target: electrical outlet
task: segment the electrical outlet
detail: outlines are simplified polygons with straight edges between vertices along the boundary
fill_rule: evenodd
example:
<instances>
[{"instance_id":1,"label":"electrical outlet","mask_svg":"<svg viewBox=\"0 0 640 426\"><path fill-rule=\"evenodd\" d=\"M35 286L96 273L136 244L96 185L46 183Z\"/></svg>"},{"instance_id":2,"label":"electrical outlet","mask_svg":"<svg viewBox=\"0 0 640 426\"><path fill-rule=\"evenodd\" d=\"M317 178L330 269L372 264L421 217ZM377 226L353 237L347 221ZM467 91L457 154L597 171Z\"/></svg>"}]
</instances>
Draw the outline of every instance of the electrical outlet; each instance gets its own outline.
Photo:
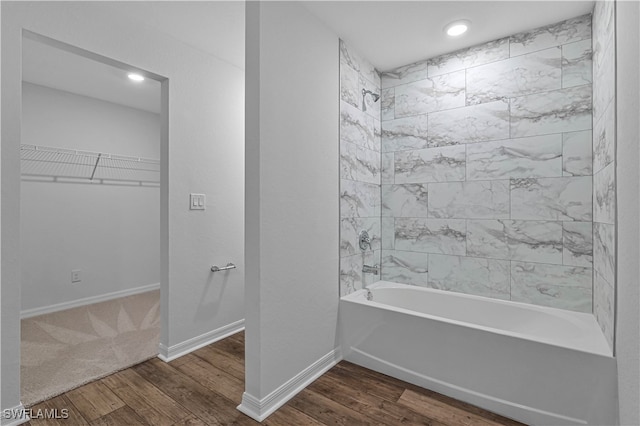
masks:
<instances>
[{"instance_id":1,"label":"electrical outlet","mask_svg":"<svg viewBox=\"0 0 640 426\"><path fill-rule=\"evenodd\" d=\"M75 269L71 271L71 282L73 283L77 283L81 282L81 270L77 269Z\"/></svg>"}]
</instances>

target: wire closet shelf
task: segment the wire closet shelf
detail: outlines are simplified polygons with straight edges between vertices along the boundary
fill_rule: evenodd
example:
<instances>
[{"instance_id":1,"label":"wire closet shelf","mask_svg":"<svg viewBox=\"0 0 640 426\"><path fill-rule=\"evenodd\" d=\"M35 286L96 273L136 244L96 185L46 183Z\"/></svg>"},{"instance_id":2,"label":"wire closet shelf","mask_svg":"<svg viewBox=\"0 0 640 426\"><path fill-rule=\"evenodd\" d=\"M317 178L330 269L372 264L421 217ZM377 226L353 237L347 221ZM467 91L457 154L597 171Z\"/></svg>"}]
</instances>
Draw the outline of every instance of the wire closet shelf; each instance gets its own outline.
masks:
<instances>
[{"instance_id":1,"label":"wire closet shelf","mask_svg":"<svg viewBox=\"0 0 640 426\"><path fill-rule=\"evenodd\" d=\"M160 182L160 160L154 159L95 152L33 145L21 144L21 175L24 180L34 180L56 182L107 184L115 184L149 186L158 186Z\"/></svg>"}]
</instances>

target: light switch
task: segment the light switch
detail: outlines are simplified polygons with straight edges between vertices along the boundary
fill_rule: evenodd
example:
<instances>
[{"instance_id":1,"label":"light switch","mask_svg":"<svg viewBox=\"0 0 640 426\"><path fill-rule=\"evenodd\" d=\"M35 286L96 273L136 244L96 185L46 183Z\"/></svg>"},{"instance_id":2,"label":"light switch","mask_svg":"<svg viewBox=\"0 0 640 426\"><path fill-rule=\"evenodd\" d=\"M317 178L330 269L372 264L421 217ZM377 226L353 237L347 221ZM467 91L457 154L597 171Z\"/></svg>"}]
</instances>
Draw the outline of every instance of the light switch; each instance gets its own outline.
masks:
<instances>
[{"instance_id":1,"label":"light switch","mask_svg":"<svg viewBox=\"0 0 640 426\"><path fill-rule=\"evenodd\" d=\"M205 194L201 194L191 193L190 196L190 209L193 210L205 210Z\"/></svg>"}]
</instances>

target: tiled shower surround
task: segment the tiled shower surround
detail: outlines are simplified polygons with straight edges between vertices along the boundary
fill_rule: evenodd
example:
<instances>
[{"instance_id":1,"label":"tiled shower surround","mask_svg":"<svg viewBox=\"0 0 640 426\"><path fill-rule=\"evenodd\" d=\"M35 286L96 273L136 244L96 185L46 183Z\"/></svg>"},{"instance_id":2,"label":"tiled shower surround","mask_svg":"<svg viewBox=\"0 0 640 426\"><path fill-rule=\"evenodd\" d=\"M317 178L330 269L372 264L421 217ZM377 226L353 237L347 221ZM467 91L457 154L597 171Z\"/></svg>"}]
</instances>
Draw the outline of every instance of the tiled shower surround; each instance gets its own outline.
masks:
<instances>
[{"instance_id":1,"label":"tiled shower surround","mask_svg":"<svg viewBox=\"0 0 640 426\"><path fill-rule=\"evenodd\" d=\"M593 140L593 174L594 265L594 313L611 347L613 347L615 304L615 266L616 238L615 234L616 216L615 131L615 45L614 41L615 27L615 3L600 1L595 4L593 19L593 74L594 78L593 121L594 125Z\"/></svg>"},{"instance_id":2,"label":"tiled shower surround","mask_svg":"<svg viewBox=\"0 0 640 426\"><path fill-rule=\"evenodd\" d=\"M380 180L381 142L380 101L374 102L370 95L363 97L362 92L364 88L380 95L380 76L374 67L340 40L340 207L341 215L340 236L340 294L344 295L371 283L380 278L371 274L363 275L362 271L363 263L372 266L380 263L381 226L380 215ZM371 247L364 251L359 248L358 237L361 230L366 230L371 238Z\"/></svg>"},{"instance_id":3,"label":"tiled shower surround","mask_svg":"<svg viewBox=\"0 0 640 426\"><path fill-rule=\"evenodd\" d=\"M592 106L591 15L587 15L402 67L382 74L381 124L381 249L382 279L410 284L592 313L593 250L592 157ZM372 213L378 208L375 190L345 193L345 177L362 165L345 148L345 131L353 133L353 121L346 120L343 65L341 116L342 223L341 255L358 251L356 230L346 233L345 217L353 211L344 209L355 204ZM361 286L361 281L344 279L350 265L341 267L342 294ZM373 217L368 226L377 226Z\"/></svg>"}]
</instances>

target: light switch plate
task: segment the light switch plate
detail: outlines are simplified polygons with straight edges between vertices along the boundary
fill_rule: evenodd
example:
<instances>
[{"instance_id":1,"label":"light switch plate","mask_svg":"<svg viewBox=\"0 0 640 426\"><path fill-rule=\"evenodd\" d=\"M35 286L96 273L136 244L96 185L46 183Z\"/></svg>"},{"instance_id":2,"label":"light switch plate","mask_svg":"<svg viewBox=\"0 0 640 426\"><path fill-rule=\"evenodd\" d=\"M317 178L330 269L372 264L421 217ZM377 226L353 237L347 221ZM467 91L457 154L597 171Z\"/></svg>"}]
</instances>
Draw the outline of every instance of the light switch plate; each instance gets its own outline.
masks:
<instances>
[{"instance_id":1,"label":"light switch plate","mask_svg":"<svg viewBox=\"0 0 640 426\"><path fill-rule=\"evenodd\" d=\"M206 201L205 196L205 194L201 194L191 193L190 196L190 210L205 210Z\"/></svg>"},{"instance_id":2,"label":"light switch plate","mask_svg":"<svg viewBox=\"0 0 640 426\"><path fill-rule=\"evenodd\" d=\"M81 270L77 269L75 269L71 271L71 282L73 283L77 283L81 282Z\"/></svg>"}]
</instances>

